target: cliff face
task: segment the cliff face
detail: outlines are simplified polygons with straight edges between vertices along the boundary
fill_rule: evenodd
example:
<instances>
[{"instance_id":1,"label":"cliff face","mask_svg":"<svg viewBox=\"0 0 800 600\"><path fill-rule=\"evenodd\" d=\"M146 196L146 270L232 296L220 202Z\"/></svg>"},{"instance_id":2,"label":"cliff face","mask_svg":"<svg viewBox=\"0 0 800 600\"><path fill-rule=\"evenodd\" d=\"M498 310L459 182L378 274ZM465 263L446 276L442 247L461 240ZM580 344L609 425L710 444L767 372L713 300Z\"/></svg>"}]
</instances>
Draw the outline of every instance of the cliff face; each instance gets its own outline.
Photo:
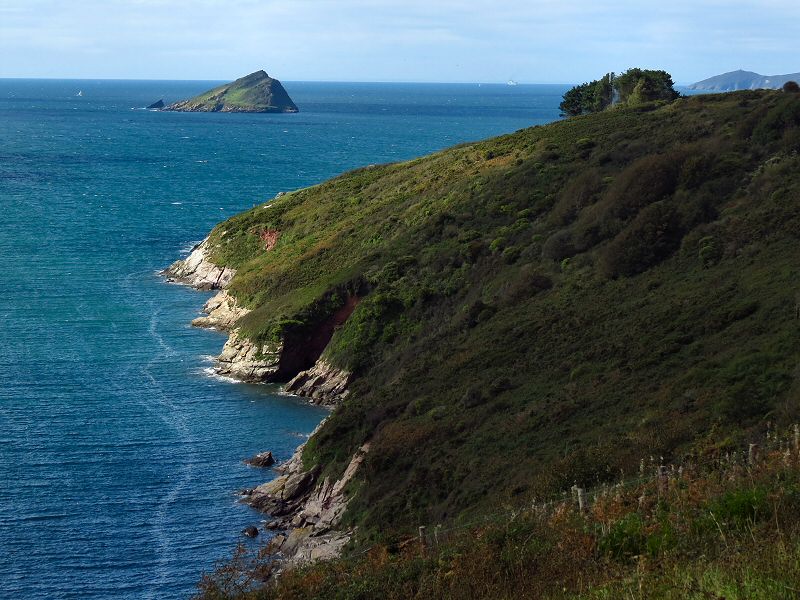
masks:
<instances>
[{"instance_id":1,"label":"cliff face","mask_svg":"<svg viewBox=\"0 0 800 600\"><path fill-rule=\"evenodd\" d=\"M348 394L348 386L353 375L346 370L340 369L329 365L324 359L320 358L311 369L300 372L285 385L284 389L288 392L309 398L313 403L328 406L335 406Z\"/></svg>"},{"instance_id":2,"label":"cliff face","mask_svg":"<svg viewBox=\"0 0 800 600\"><path fill-rule=\"evenodd\" d=\"M338 478L320 477L318 468L304 469L302 461L303 445L299 447L291 459L278 468L280 475L275 479L247 492L244 500L255 508L270 515L272 519L267 525L268 529L286 530L273 539L273 548L294 563L335 558L354 533L339 527L349 500L344 488L352 481L369 450L369 444L364 444L352 457L345 472Z\"/></svg>"},{"instance_id":3,"label":"cliff face","mask_svg":"<svg viewBox=\"0 0 800 600\"><path fill-rule=\"evenodd\" d=\"M261 70L224 85L212 89L191 99L180 101L167 106L163 110L169 111L192 112L216 112L297 113L298 109L278 79L270 78L265 71Z\"/></svg>"},{"instance_id":4,"label":"cliff face","mask_svg":"<svg viewBox=\"0 0 800 600\"><path fill-rule=\"evenodd\" d=\"M319 480L319 468L303 469L301 444L290 460L277 468L280 474L277 478L247 492L245 502L272 517L268 528L284 530L273 538L272 545L288 562L296 564L308 561L336 558L353 533L337 530L348 501L344 488L352 480L369 446L363 446L352 458L350 466L340 478L333 480L329 477ZM195 326L226 330L230 334L214 367L217 373L247 382L259 383L273 380L286 370L285 344L282 340L259 344L241 335L236 323L251 311L239 305L227 288L235 275L235 270L218 266L210 259L210 241L206 239L195 247L187 258L175 262L162 273L171 279L203 290L220 289L203 307L205 315L192 320ZM310 369L297 373L285 390L308 398L311 403L335 407L346 395L351 376L348 371L332 367L320 358ZM326 346L334 327L343 324L358 302L352 299L330 317L322 320L311 334L293 342Z\"/></svg>"},{"instance_id":5,"label":"cliff face","mask_svg":"<svg viewBox=\"0 0 800 600\"><path fill-rule=\"evenodd\" d=\"M286 335L285 338L259 343L241 335L236 323L251 311L241 306L227 288L236 273L234 269L217 266L210 258L210 242L208 237L194 247L188 258L176 261L162 272L169 280L183 283L202 290L222 290L206 302L203 308L204 315L191 321L195 326L229 331L229 337L216 361L215 371L219 374L254 384L289 379L286 391L306 397L314 404L333 406L346 396L351 375L348 371L331 367L320 357L332 336L334 329L344 323L357 304L357 298L350 299L330 317L323 319L303 335ZM310 368L301 370L301 366L311 362Z\"/></svg>"}]
</instances>

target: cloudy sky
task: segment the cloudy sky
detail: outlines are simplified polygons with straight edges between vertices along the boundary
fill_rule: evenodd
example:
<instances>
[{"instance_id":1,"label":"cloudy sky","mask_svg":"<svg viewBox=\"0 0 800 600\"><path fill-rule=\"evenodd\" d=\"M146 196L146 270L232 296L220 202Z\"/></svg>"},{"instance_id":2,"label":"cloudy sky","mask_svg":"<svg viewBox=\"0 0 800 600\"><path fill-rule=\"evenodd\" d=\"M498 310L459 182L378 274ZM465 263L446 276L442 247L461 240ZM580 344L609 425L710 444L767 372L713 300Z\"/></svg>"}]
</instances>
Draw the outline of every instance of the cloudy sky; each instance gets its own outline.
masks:
<instances>
[{"instance_id":1,"label":"cloudy sky","mask_svg":"<svg viewBox=\"0 0 800 600\"><path fill-rule=\"evenodd\" d=\"M0 0L0 77L117 78L156 79L231 79L260 68L283 80L503 82L509 79L533 83L572 83L633 66L667 69L678 83L687 83L739 67L769 75L800 71L797 43L800 31L800 0L501 0Z\"/></svg>"}]
</instances>

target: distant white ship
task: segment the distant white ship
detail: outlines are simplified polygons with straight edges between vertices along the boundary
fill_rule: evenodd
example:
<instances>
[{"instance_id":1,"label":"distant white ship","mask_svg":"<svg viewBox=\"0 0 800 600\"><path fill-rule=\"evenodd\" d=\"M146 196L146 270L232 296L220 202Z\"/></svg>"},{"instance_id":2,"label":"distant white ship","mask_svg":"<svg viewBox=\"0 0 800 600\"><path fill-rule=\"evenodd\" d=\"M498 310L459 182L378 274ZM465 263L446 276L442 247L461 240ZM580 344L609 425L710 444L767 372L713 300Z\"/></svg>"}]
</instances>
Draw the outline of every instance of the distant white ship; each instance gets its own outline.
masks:
<instances>
[{"instance_id":1,"label":"distant white ship","mask_svg":"<svg viewBox=\"0 0 800 600\"><path fill-rule=\"evenodd\" d=\"M512 86L517 86L518 84L518 82L512 79L507 82L507 85Z\"/></svg>"},{"instance_id":2,"label":"distant white ship","mask_svg":"<svg viewBox=\"0 0 800 600\"><path fill-rule=\"evenodd\" d=\"M84 95L82 90L79 90L76 95L76 96L81 97Z\"/></svg>"}]
</instances>

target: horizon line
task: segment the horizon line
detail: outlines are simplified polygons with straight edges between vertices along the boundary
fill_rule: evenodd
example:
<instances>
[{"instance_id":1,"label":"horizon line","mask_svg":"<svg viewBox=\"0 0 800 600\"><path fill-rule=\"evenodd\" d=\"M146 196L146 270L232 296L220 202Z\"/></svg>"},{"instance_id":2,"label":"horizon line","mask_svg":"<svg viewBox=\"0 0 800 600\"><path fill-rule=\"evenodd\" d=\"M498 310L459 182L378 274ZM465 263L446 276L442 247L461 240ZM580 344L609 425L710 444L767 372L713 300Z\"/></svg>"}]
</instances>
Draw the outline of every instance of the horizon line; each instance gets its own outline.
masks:
<instances>
[{"instance_id":1,"label":"horizon line","mask_svg":"<svg viewBox=\"0 0 800 600\"><path fill-rule=\"evenodd\" d=\"M323 79L278 79L283 83L328 83L361 84L367 83L376 84L467 85L500 85L509 87L531 85L551 85L556 86L579 85L579 82L554 82L516 81L512 86L506 81L446 81L394 80L345 80ZM235 80L231 79L183 79L149 78L109 77L62 77L40 76L0 76L0 81L6 80L43 81L115 81L148 82L188 82L221 83ZM674 85L681 87L693 85L693 83L676 82Z\"/></svg>"}]
</instances>

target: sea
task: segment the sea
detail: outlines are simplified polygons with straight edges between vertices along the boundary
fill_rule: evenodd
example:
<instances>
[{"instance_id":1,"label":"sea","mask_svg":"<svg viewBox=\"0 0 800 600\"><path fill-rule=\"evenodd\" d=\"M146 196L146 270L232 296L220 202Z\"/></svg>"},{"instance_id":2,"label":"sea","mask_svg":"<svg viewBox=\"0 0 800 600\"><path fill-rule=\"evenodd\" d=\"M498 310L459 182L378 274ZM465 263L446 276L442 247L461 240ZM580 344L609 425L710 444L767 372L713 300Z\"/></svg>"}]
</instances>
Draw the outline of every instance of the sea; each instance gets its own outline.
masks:
<instances>
[{"instance_id":1,"label":"sea","mask_svg":"<svg viewBox=\"0 0 800 600\"><path fill-rule=\"evenodd\" d=\"M192 597L199 578L243 541L242 529L265 518L239 502L236 491L272 479L274 472L243 465L243 458L270 449L279 461L286 460L328 413L271 385L248 385L214 376L211 367L225 340L224 334L190 327L209 294L166 282L159 271L188 252L218 222L282 192L302 188L359 166L405 160L454 145L557 120L559 99L568 86L532 85L283 82L301 112L297 114L198 114L149 111L143 108L162 98L167 102L190 97L220 83L206 81L0 80L0 599L175 599Z\"/></svg>"}]
</instances>

